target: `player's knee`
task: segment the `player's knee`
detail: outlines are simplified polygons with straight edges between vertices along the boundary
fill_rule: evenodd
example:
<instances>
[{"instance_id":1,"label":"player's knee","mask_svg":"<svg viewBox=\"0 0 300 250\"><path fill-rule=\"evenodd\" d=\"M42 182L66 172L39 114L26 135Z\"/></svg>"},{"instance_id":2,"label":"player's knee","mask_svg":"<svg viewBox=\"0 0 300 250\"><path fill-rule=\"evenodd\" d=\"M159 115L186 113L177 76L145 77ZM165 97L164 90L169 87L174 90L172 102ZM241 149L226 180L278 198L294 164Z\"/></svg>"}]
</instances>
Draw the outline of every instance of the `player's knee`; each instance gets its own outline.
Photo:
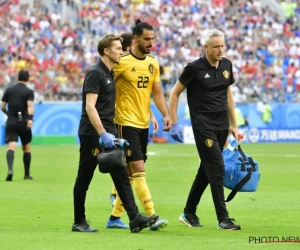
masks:
<instances>
[{"instance_id":1,"label":"player's knee","mask_svg":"<svg viewBox=\"0 0 300 250\"><path fill-rule=\"evenodd\" d=\"M30 144L25 144L27 145L23 145L22 148L24 153L29 153L30 151Z\"/></svg>"},{"instance_id":2,"label":"player's knee","mask_svg":"<svg viewBox=\"0 0 300 250\"><path fill-rule=\"evenodd\" d=\"M127 165L127 173L129 177L132 177L132 173L131 168L129 162Z\"/></svg>"},{"instance_id":3,"label":"player's knee","mask_svg":"<svg viewBox=\"0 0 300 250\"><path fill-rule=\"evenodd\" d=\"M133 161L135 162L130 162L130 167L132 175L135 173L141 172L145 172L144 162L142 161Z\"/></svg>"},{"instance_id":4,"label":"player's knee","mask_svg":"<svg viewBox=\"0 0 300 250\"><path fill-rule=\"evenodd\" d=\"M9 142L8 145L8 150L12 150L15 151L16 147L16 142Z\"/></svg>"}]
</instances>

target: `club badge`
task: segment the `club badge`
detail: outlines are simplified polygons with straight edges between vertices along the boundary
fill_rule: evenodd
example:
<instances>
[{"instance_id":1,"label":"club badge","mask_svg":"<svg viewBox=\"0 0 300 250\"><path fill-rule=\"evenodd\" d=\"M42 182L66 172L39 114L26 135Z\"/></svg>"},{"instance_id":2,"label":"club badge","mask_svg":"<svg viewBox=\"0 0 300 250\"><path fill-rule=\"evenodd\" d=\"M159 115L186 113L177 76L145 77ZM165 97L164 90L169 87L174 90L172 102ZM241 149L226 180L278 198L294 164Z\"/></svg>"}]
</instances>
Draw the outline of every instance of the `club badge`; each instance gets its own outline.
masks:
<instances>
[{"instance_id":1,"label":"club badge","mask_svg":"<svg viewBox=\"0 0 300 250\"><path fill-rule=\"evenodd\" d=\"M228 79L230 74L226 69L223 73L223 76L227 79Z\"/></svg>"},{"instance_id":2,"label":"club badge","mask_svg":"<svg viewBox=\"0 0 300 250\"><path fill-rule=\"evenodd\" d=\"M206 139L205 143L208 148L211 148L213 145L213 140L211 139Z\"/></svg>"}]
</instances>

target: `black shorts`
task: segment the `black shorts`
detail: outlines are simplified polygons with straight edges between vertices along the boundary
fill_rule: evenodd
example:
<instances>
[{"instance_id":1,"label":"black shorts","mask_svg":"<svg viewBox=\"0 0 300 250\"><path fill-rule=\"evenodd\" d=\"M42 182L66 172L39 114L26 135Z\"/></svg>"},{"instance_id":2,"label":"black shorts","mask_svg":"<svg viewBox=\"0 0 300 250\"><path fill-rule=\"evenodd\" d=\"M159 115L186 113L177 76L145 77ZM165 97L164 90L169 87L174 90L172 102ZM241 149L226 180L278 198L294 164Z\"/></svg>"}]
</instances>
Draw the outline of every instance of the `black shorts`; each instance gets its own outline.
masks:
<instances>
[{"instance_id":1,"label":"black shorts","mask_svg":"<svg viewBox=\"0 0 300 250\"><path fill-rule=\"evenodd\" d=\"M147 157L147 148L148 142L149 130L148 128L144 129L137 128L129 126L125 126L117 125L119 136L120 138L124 138L125 139L129 142L129 147L127 151L126 149L126 154L127 162L137 161L142 160L146 163Z\"/></svg>"},{"instance_id":2,"label":"black shorts","mask_svg":"<svg viewBox=\"0 0 300 250\"><path fill-rule=\"evenodd\" d=\"M23 145L25 145L31 142L32 138L32 133L31 129L27 127L27 120L25 119L19 122L18 120L12 120L8 119L6 123L5 132L5 139L6 143L13 142L18 142L18 138L19 136L22 144Z\"/></svg>"}]
</instances>

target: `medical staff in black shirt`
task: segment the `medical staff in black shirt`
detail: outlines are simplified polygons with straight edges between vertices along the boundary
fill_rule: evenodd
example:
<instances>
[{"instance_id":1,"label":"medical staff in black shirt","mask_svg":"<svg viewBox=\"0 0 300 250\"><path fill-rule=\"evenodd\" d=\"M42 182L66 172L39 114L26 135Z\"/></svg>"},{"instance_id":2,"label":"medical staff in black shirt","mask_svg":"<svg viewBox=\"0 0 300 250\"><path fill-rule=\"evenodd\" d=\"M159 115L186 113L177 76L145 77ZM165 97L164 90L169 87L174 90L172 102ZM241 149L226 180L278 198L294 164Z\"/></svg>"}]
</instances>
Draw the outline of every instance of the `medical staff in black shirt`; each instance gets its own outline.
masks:
<instances>
[{"instance_id":1,"label":"medical staff in black shirt","mask_svg":"<svg viewBox=\"0 0 300 250\"><path fill-rule=\"evenodd\" d=\"M178 219L189 227L198 227L202 226L196 214L196 210L202 196L208 184L210 184L213 200L218 221L219 229L236 230L242 229L239 225L235 225L234 219L229 218L225 203L223 183L224 173L224 164L222 156L222 151L226 141L230 127L235 135L239 135L234 111L235 107L233 96L231 90L231 86L235 81L233 76L232 65L231 61L223 56L225 42L224 33L215 29L209 31L204 43L205 56L199 58L185 67L179 79L173 88L170 97L170 108L171 118L173 125L170 132L173 139L183 143L182 129L177 123L177 117L178 99L181 92L186 88L187 90L187 98L196 145L201 162L195 179L193 183L183 212Z\"/></svg>"}]
</instances>

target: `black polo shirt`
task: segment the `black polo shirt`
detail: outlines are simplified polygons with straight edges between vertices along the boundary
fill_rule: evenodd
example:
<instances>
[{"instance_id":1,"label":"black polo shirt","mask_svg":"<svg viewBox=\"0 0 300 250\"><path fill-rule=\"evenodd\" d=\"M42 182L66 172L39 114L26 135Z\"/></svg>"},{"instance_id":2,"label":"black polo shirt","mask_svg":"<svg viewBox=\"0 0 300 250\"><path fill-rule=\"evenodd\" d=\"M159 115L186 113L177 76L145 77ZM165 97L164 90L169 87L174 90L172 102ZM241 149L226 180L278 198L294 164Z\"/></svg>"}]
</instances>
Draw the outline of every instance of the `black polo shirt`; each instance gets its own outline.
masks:
<instances>
[{"instance_id":1,"label":"black polo shirt","mask_svg":"<svg viewBox=\"0 0 300 250\"><path fill-rule=\"evenodd\" d=\"M204 56L187 65L178 80L187 87L187 99L189 107L192 124L194 130L203 129L223 130L229 128L228 107L228 102L227 91L229 86L235 82L233 75L231 61L224 57L221 59L217 68L211 65Z\"/></svg>"},{"instance_id":2,"label":"black polo shirt","mask_svg":"<svg viewBox=\"0 0 300 250\"><path fill-rule=\"evenodd\" d=\"M85 110L86 106L86 93L94 93L98 95L98 97L95 106L100 117L102 123L106 131L115 131L115 124L113 120L115 115L115 85L113 71L110 71L100 59L97 64L93 65L86 74L83 85L82 92L82 111L78 135L98 135L96 130L91 123Z\"/></svg>"},{"instance_id":3,"label":"black polo shirt","mask_svg":"<svg viewBox=\"0 0 300 250\"><path fill-rule=\"evenodd\" d=\"M17 83L17 84L6 89L6 90L2 98L2 101L7 103L8 105L8 119L17 119L18 117L18 112L22 112L22 117L28 118L28 110L27 101L33 101L34 99L34 92L25 85L21 83Z\"/></svg>"}]
</instances>

